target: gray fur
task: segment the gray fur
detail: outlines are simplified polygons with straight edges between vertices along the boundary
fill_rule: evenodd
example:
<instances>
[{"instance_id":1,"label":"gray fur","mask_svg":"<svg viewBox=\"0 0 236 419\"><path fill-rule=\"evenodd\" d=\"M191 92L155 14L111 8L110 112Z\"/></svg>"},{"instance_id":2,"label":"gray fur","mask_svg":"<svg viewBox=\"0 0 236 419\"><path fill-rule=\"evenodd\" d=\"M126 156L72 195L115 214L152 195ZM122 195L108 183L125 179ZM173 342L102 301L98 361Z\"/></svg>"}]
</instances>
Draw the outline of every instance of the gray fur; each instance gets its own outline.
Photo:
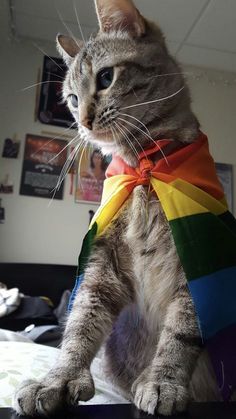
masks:
<instances>
[{"instance_id":1,"label":"gray fur","mask_svg":"<svg viewBox=\"0 0 236 419\"><path fill-rule=\"evenodd\" d=\"M186 283L186 279L175 248L169 226L157 198L146 187L138 186L113 223L96 242L85 275L84 281L77 296L66 326L61 351L57 364L41 382L25 382L18 390L14 398L13 408L20 414L35 414L48 415L67 403L77 405L79 400L88 400L94 393L93 381L89 371L91 362L101 345L106 341L106 372L126 396L139 408L149 413L157 412L165 415L184 410L189 400L218 400L219 396L211 367L206 353L202 347L193 305ZM78 95L79 107L75 110L68 100L68 105L78 123L79 132L86 141L99 145L104 153L116 152L134 167L137 161L136 153L153 144L151 139L170 138L176 143L193 141L198 135L199 124L191 110L189 93L179 66L168 53L161 30L153 24L146 21L136 13L130 0L115 0L112 4L115 8L120 4L121 9L113 11L112 17L119 16L119 23L126 4L137 20L129 28L130 14L125 17L126 26L114 30L106 12L107 0L97 0L101 28L97 35L93 36L82 49L73 42L72 47L68 48L68 37L64 43L64 58L69 65L64 87L64 98L71 94ZM96 73L105 67L114 67L115 78L110 88L96 92ZM180 92L166 100L154 102L150 105L134 106L122 111L125 107L173 95L176 91ZM89 119L92 123L92 129L81 124ZM129 116L119 115L126 112ZM120 121L120 117L129 122Z\"/></svg>"}]
</instances>

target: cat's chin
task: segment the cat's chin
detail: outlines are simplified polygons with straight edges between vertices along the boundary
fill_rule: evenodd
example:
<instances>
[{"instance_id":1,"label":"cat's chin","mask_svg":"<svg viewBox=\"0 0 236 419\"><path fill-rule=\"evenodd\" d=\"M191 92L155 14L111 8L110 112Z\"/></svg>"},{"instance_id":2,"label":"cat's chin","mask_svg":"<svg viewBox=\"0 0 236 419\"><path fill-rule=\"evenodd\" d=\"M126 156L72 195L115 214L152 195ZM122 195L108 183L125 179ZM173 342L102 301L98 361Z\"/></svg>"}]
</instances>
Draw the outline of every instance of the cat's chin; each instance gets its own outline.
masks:
<instances>
[{"instance_id":1,"label":"cat's chin","mask_svg":"<svg viewBox=\"0 0 236 419\"><path fill-rule=\"evenodd\" d=\"M103 151L104 149L104 154L111 154L115 151L116 147L116 143L113 136L111 131L105 130L107 131L94 131L94 130L87 133L87 139L89 143L98 147Z\"/></svg>"},{"instance_id":2,"label":"cat's chin","mask_svg":"<svg viewBox=\"0 0 236 419\"><path fill-rule=\"evenodd\" d=\"M114 138L112 132L109 130L90 130L86 129L86 135L89 142L96 142L105 143L107 144L114 143Z\"/></svg>"}]
</instances>

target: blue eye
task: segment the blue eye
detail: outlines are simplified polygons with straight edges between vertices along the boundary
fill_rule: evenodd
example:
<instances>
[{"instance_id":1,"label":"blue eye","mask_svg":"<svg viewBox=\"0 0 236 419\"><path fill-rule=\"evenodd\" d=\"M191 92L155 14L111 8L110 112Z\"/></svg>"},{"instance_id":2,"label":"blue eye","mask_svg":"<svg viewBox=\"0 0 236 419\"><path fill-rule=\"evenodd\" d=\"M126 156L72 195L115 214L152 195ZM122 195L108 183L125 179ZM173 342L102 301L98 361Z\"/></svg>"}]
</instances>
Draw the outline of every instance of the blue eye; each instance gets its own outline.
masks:
<instances>
[{"instance_id":1,"label":"blue eye","mask_svg":"<svg viewBox=\"0 0 236 419\"><path fill-rule=\"evenodd\" d=\"M78 107L78 97L74 94L70 94L68 97L68 98L70 101L73 107L76 108Z\"/></svg>"},{"instance_id":2,"label":"blue eye","mask_svg":"<svg viewBox=\"0 0 236 419\"><path fill-rule=\"evenodd\" d=\"M98 92L100 90L107 89L111 84L113 80L113 68L111 67L109 68L105 68L98 73L97 76L97 88Z\"/></svg>"}]
</instances>

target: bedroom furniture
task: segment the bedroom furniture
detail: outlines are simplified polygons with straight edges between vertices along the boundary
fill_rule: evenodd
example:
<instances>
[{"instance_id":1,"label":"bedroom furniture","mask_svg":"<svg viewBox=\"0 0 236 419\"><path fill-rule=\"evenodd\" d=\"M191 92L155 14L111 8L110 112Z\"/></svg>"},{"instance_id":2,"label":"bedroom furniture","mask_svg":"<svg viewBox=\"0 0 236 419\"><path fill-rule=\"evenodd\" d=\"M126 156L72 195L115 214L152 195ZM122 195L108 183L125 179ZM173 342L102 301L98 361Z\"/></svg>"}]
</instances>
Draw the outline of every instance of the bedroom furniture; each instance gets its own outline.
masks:
<instances>
[{"instance_id":1,"label":"bedroom furniture","mask_svg":"<svg viewBox=\"0 0 236 419\"><path fill-rule=\"evenodd\" d=\"M73 288L75 280L76 266L64 265L42 264L14 263L0 263L0 281L6 284L8 288L18 287L20 291L26 295L35 296L47 296L52 300L55 306L59 304L61 296L64 290Z\"/></svg>"},{"instance_id":2,"label":"bedroom furniture","mask_svg":"<svg viewBox=\"0 0 236 419\"><path fill-rule=\"evenodd\" d=\"M53 309L57 307L61 299L62 293L66 290L71 290L74 286L76 270L76 266L62 265L38 264L16 263L0 263L0 281L6 284L9 289L17 287L21 293L25 294L25 296L31 296L23 299L18 309L10 314L0 318L0 328L17 331L24 330L28 325L33 324L37 326L44 325L57 325L58 321ZM46 302L37 297L42 296L49 298L53 303L54 307L50 307Z\"/></svg>"}]
</instances>

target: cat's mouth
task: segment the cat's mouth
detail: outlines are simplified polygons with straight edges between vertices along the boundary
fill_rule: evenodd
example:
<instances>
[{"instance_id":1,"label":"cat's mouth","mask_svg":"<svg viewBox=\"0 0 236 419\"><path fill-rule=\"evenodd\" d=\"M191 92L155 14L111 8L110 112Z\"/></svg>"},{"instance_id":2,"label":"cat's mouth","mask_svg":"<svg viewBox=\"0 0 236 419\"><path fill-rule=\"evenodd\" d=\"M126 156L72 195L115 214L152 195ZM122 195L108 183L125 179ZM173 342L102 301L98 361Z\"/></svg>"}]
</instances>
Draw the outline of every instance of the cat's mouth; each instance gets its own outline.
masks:
<instances>
[{"instance_id":1,"label":"cat's mouth","mask_svg":"<svg viewBox=\"0 0 236 419\"><path fill-rule=\"evenodd\" d=\"M112 130L108 128L104 129L94 129L90 131L89 130L85 133L88 135L89 140L94 141L92 140L99 141L108 142L110 143L111 141L114 142L114 136Z\"/></svg>"}]
</instances>

